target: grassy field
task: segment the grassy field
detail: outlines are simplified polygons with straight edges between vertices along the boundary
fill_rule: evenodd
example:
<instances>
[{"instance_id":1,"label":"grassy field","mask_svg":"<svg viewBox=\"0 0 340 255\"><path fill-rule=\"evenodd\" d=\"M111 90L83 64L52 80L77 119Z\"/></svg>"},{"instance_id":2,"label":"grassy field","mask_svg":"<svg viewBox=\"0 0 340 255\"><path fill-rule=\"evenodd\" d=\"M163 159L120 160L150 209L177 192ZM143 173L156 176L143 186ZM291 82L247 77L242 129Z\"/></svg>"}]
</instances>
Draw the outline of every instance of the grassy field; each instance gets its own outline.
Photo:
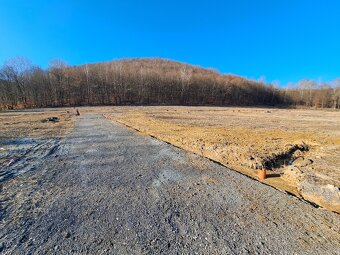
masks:
<instances>
[{"instance_id":1,"label":"grassy field","mask_svg":"<svg viewBox=\"0 0 340 255\"><path fill-rule=\"evenodd\" d=\"M338 111L326 110L269 109L265 108L230 108L208 107L113 107L112 114L105 114L108 118L122 123L139 131L214 160L253 178L258 178L256 169L263 168L268 169L269 177L264 182L279 189L284 190L334 211L340 212L340 195L339 191L340 183L340 115Z\"/></svg>"}]
</instances>

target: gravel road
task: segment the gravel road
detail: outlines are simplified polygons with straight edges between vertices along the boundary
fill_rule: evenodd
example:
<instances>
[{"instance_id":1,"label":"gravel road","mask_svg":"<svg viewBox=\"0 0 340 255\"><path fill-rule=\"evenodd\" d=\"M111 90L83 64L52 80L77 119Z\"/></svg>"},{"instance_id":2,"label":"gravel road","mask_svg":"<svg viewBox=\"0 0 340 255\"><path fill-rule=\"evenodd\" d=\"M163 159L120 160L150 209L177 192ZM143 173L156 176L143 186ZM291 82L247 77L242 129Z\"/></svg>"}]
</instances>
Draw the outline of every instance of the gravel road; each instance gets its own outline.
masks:
<instances>
[{"instance_id":1,"label":"gravel road","mask_svg":"<svg viewBox=\"0 0 340 255\"><path fill-rule=\"evenodd\" d=\"M23 173L0 183L1 200L0 209L0 252L4 254L340 254L340 215L316 208L296 198L269 187L199 156L189 153L160 141L139 134L119 124L112 123L99 114L90 113L79 116L74 129L71 134L49 153L39 153L44 156L39 158L31 157L30 163L34 170ZM15 164L4 170L13 172Z\"/></svg>"}]
</instances>

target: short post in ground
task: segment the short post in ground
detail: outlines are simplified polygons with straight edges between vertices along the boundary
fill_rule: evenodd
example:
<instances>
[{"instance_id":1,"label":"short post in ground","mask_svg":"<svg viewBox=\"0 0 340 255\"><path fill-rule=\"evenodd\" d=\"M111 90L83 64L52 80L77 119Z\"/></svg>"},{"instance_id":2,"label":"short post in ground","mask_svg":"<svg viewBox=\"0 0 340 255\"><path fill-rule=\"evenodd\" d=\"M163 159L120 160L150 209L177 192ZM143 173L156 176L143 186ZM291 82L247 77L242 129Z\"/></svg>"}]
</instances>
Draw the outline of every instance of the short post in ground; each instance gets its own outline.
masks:
<instances>
[{"instance_id":1,"label":"short post in ground","mask_svg":"<svg viewBox=\"0 0 340 255\"><path fill-rule=\"evenodd\" d=\"M262 168L258 170L258 177L261 181L262 180L266 179L267 175L266 177L266 169Z\"/></svg>"}]
</instances>

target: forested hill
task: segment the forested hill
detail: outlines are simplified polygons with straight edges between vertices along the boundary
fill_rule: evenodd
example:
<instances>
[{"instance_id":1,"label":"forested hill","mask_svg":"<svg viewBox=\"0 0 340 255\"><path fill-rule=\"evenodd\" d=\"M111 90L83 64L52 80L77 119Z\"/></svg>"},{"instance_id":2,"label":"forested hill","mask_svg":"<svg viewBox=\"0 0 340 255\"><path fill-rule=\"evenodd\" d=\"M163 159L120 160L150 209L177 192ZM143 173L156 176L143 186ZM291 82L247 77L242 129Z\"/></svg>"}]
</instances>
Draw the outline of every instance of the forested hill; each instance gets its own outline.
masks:
<instances>
[{"instance_id":1,"label":"forested hill","mask_svg":"<svg viewBox=\"0 0 340 255\"><path fill-rule=\"evenodd\" d=\"M169 60L155 58L149 59L131 59L77 66L67 66L61 61L53 61L47 71L32 65L24 58L16 58L5 64L0 71L0 108L47 107L90 105L157 105L161 104L168 105L182 105L255 106L288 106L294 104L307 104L308 94L305 101L297 92L278 89L260 82L250 80L234 75L224 75L216 71ZM330 99L329 106L323 105L323 107L331 107L335 103ZM296 95L300 96L296 99Z\"/></svg>"}]
</instances>

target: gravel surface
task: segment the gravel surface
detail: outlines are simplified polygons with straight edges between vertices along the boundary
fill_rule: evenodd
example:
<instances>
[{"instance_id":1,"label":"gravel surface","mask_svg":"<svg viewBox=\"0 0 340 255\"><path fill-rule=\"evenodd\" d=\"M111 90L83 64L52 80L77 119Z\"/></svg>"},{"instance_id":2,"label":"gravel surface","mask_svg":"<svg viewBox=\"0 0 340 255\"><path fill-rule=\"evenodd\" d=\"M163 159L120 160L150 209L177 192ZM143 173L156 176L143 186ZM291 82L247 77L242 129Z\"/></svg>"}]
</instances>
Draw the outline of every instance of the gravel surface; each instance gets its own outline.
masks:
<instances>
[{"instance_id":1,"label":"gravel surface","mask_svg":"<svg viewBox=\"0 0 340 255\"><path fill-rule=\"evenodd\" d=\"M268 254L340 254L340 215L313 207L313 206L203 158L127 129L119 124L113 124L98 114L93 113L80 116L72 133L55 148L47 153L40 153L44 157L38 158L31 157L31 164L35 166L35 170L23 173L0 183L1 200L0 209L0 252L6 254ZM6 171L15 171L11 164Z\"/></svg>"},{"instance_id":2,"label":"gravel surface","mask_svg":"<svg viewBox=\"0 0 340 255\"><path fill-rule=\"evenodd\" d=\"M26 138L19 138L15 139L10 139L5 142L0 142L0 158L8 159L0 166L0 183L5 180L13 178L28 171L32 171L36 170L36 164L37 164L47 158L57 150L60 143L60 139L48 139Z\"/></svg>"}]
</instances>

